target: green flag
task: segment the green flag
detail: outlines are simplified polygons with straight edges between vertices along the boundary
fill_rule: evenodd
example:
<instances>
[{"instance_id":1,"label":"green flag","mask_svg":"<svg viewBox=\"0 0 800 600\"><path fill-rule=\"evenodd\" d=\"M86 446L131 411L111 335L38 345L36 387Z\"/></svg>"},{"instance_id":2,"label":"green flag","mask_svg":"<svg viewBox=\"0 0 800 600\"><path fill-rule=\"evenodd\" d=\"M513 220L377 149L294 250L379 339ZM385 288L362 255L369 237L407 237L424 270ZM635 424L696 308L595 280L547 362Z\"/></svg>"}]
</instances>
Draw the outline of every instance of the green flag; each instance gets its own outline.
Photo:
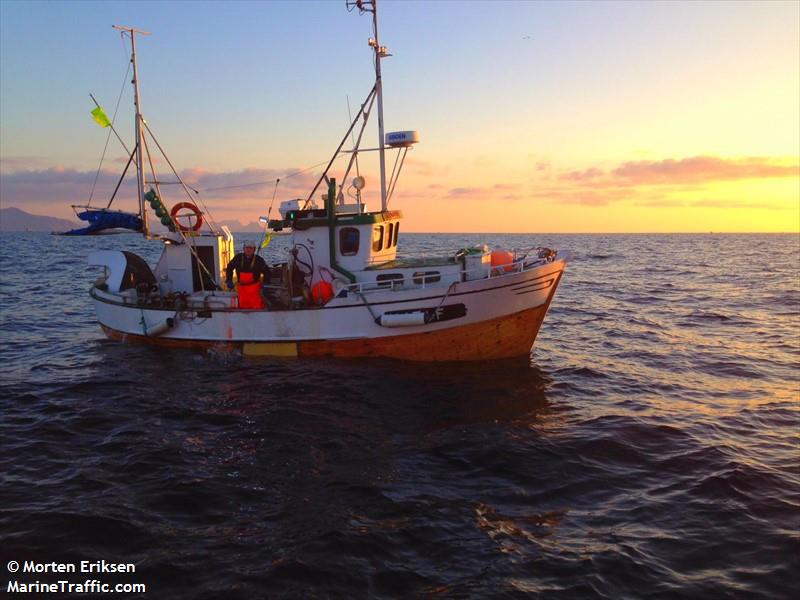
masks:
<instances>
[{"instance_id":1,"label":"green flag","mask_svg":"<svg viewBox=\"0 0 800 600\"><path fill-rule=\"evenodd\" d=\"M266 247L270 244L272 237L272 233L268 234L268 236L267 234L261 244L260 248L262 249Z\"/></svg>"},{"instance_id":2,"label":"green flag","mask_svg":"<svg viewBox=\"0 0 800 600\"><path fill-rule=\"evenodd\" d=\"M91 113L95 121L102 127L108 127L112 124L101 107L97 106Z\"/></svg>"}]
</instances>

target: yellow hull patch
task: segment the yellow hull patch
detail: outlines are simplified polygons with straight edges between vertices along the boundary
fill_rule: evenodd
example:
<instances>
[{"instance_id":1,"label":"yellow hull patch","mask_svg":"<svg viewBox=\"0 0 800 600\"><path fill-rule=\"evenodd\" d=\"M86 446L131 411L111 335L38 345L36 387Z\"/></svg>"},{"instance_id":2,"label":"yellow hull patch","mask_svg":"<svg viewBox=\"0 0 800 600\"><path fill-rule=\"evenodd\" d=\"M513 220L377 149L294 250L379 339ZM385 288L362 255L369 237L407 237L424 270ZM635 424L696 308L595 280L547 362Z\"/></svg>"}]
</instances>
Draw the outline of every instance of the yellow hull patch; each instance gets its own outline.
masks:
<instances>
[{"instance_id":1,"label":"yellow hull patch","mask_svg":"<svg viewBox=\"0 0 800 600\"><path fill-rule=\"evenodd\" d=\"M247 356L285 357L297 358L298 354L298 345L294 342L253 342L243 344L243 354Z\"/></svg>"}]
</instances>

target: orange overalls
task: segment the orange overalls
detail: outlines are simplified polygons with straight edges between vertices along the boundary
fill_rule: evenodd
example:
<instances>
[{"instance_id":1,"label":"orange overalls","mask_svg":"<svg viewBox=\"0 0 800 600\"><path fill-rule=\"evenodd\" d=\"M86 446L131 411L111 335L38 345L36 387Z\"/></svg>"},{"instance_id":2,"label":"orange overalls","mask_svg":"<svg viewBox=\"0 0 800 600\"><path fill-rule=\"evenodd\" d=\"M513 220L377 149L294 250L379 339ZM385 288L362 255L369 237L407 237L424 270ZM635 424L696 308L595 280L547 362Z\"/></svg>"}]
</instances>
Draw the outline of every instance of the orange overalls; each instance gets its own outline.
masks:
<instances>
[{"instance_id":1,"label":"orange overalls","mask_svg":"<svg viewBox=\"0 0 800 600\"><path fill-rule=\"evenodd\" d=\"M238 298L239 308L246 309L265 309L263 298L261 295L261 282L255 279L253 273L249 272L240 272L238 283Z\"/></svg>"}]
</instances>

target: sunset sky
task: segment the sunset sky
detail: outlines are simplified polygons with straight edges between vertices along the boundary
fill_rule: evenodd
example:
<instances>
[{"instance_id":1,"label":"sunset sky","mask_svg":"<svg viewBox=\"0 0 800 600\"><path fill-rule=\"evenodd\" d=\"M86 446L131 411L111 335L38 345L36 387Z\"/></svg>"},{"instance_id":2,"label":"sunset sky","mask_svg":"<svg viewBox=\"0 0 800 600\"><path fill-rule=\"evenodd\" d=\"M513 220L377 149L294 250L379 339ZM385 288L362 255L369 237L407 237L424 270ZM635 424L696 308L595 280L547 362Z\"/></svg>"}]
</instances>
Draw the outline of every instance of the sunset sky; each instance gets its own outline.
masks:
<instances>
[{"instance_id":1,"label":"sunset sky","mask_svg":"<svg viewBox=\"0 0 800 600\"><path fill-rule=\"evenodd\" d=\"M386 130L418 129L423 141L411 151L390 208L404 210L406 232L615 232L800 231L800 2L536 2L384 1L380 3L381 41L393 55L383 62ZM275 185L214 189L282 178L277 201L308 195L319 168L287 179L285 175L328 160L349 124L347 98L354 112L371 88L370 18L346 11L344 2L2 2L0 7L0 205L69 219L70 204L87 202L108 131L91 121L91 91L112 117L130 58L112 24L132 26L154 33L137 39L143 113L171 160L217 218L250 222L267 213ZM93 202L105 204L127 157L113 138ZM123 136L132 146L132 91L127 84L116 121ZM378 208L376 160L363 157L369 208ZM132 184L116 207L133 208ZM172 185L167 205L185 200ZM371 129L366 147L374 147L378 135Z\"/></svg>"}]
</instances>

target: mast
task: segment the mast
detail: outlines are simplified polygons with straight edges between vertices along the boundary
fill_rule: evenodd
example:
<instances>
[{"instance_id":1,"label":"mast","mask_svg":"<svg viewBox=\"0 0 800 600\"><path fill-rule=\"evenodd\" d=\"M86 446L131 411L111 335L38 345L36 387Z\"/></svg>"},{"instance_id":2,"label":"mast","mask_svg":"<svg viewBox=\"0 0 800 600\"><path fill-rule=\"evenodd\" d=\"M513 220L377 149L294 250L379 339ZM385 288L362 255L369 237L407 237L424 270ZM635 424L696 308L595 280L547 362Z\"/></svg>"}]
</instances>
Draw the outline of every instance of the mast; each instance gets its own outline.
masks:
<instances>
[{"instance_id":1,"label":"mast","mask_svg":"<svg viewBox=\"0 0 800 600\"><path fill-rule=\"evenodd\" d=\"M382 88L381 61L382 56L386 53L386 49L381 47L379 43L378 31L377 0L372 0L374 37L376 85L376 91L378 112L379 148L380 176L381 201L382 211L387 211L387 200L385 174L385 164L383 103Z\"/></svg>"},{"instance_id":2,"label":"mast","mask_svg":"<svg viewBox=\"0 0 800 600\"><path fill-rule=\"evenodd\" d=\"M113 28L129 34L131 41L131 60L133 67L133 77L132 82L134 89L135 117L136 152L138 198L139 206L139 210L143 223L143 236L149 237L149 227L148 223L144 197L145 193L145 184L143 158L144 139L144 130L142 126L142 116L140 96L138 80L138 72L136 58L136 53L135 34L150 35L148 32L129 27L114 25Z\"/></svg>"},{"instance_id":3,"label":"mast","mask_svg":"<svg viewBox=\"0 0 800 600\"><path fill-rule=\"evenodd\" d=\"M387 193L385 159L385 143L383 109L381 59L390 55L386 47L380 45L378 31L377 0L347 0L346 4L349 10L356 6L361 13L371 12L373 16L373 29L374 37L370 38L368 44L374 49L375 57L375 73L376 81L375 85L378 110L378 130L379 136L378 145L380 169L380 186L382 211L387 211Z\"/></svg>"}]
</instances>

